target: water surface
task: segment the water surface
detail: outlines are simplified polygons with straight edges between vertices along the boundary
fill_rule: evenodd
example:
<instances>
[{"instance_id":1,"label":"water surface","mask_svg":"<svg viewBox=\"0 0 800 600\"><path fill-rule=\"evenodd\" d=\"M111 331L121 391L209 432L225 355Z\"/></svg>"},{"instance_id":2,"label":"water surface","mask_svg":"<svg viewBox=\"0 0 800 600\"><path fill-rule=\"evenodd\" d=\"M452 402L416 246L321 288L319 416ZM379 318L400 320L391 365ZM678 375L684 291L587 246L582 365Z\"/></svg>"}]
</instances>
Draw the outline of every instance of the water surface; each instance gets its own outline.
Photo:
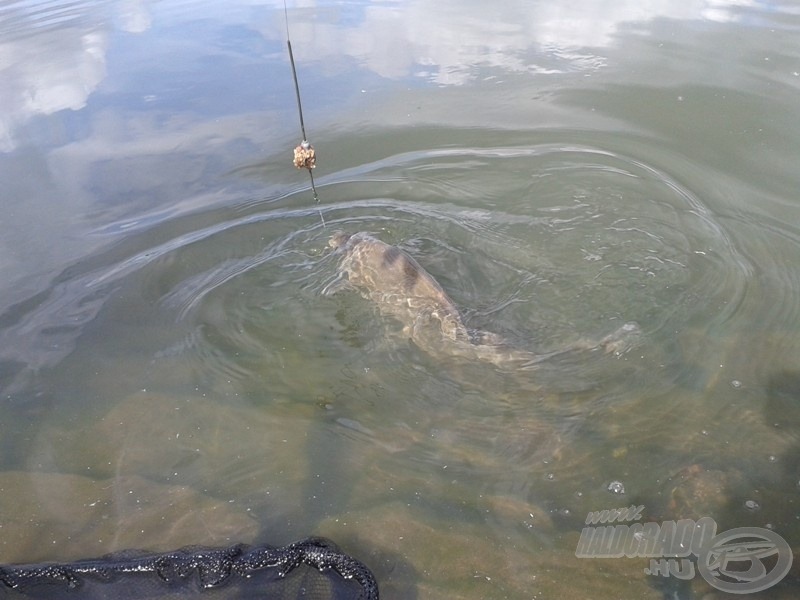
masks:
<instances>
[{"instance_id":1,"label":"water surface","mask_svg":"<svg viewBox=\"0 0 800 600\"><path fill-rule=\"evenodd\" d=\"M329 536L372 568L389 598L655 598L712 592L699 576L685 584L645 576L646 559L579 560L574 553L588 511L644 504L646 521L712 516L722 531L741 526L770 527L798 548L800 248L799 158L800 12L793 3L736 1L578 3L366 2L290 4L288 14L309 136L318 152L316 204L306 174L291 167L291 151L301 136L286 48L283 4L257 1L12 2L0 7L0 386L3 416L0 422L0 562L74 559L132 547L162 550L187 544L284 543L312 534ZM497 332L518 348L544 353L585 338L600 338L630 320L642 328L637 344L622 355L582 351L518 374L423 351L398 334L401 327L356 293L320 294L338 271L327 241L334 230L366 231L409 252L443 285L471 327ZM762 597L795 597L796 578Z\"/></svg>"}]
</instances>

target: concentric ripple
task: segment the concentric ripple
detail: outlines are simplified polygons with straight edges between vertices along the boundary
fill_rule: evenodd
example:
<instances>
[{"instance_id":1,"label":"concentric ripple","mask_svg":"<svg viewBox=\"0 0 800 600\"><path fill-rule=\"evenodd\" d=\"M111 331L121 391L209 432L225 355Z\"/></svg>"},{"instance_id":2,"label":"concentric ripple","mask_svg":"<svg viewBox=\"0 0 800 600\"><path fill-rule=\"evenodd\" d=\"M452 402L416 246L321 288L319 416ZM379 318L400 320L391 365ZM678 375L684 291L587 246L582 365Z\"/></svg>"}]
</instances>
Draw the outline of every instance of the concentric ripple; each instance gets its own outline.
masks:
<instances>
[{"instance_id":1,"label":"concentric ripple","mask_svg":"<svg viewBox=\"0 0 800 600\"><path fill-rule=\"evenodd\" d=\"M366 230L411 252L440 282L463 311L471 326L499 333L517 345L533 350L550 350L580 338L604 336L629 320L637 322L646 336L671 334L696 321L722 325L734 315L745 293L750 266L703 200L667 173L643 162L597 147L549 143L532 146L446 148L405 153L318 178L323 202L318 207L304 190L274 202L246 202L203 216L204 227L191 228L192 217L178 217L129 235L130 254L118 252L112 263L95 259L71 270L26 321L26 336L51 349L46 360L37 352L38 366L55 363L73 344L82 326L122 302L120 290L136 289L138 324L154 324L169 342L151 349L153 355L181 357L209 379L247 381L247 388L264 375L275 392L283 380L287 388L313 394L309 380L299 386L294 375L310 361L330 360L319 372L320 385L366 348L380 346L392 324L382 323L363 302L355 310L318 294L336 273L336 261L325 244L333 229ZM59 314L69 321L69 327L58 327ZM396 357L397 348L385 348L387 358ZM14 337L13 326L3 334Z\"/></svg>"}]
</instances>

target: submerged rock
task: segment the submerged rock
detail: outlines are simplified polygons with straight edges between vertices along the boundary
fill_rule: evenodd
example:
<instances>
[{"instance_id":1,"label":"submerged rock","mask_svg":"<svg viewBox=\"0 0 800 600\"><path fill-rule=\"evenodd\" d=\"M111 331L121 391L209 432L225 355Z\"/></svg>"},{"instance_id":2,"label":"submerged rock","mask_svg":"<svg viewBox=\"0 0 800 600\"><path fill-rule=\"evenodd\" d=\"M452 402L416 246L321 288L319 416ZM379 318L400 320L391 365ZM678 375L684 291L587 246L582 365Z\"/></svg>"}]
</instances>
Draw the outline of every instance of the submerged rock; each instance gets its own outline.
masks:
<instances>
[{"instance_id":1,"label":"submerged rock","mask_svg":"<svg viewBox=\"0 0 800 600\"><path fill-rule=\"evenodd\" d=\"M253 541L258 531L258 525L243 508L206 496L185 486L158 484L138 476L123 476L97 480L77 475L12 471L0 473L0 513L2 517L0 543L0 563L25 563L45 561L70 561L132 548L153 551L167 551L193 544L220 545Z\"/></svg>"}]
</instances>

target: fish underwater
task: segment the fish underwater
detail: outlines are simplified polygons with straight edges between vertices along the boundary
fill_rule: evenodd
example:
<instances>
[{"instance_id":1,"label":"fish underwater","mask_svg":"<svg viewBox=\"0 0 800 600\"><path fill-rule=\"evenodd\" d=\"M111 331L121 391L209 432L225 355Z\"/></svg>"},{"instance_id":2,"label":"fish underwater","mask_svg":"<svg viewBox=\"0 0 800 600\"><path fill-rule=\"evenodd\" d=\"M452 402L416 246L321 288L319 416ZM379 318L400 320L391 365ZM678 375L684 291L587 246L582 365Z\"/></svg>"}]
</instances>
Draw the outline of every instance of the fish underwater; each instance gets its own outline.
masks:
<instances>
[{"instance_id":1,"label":"fish underwater","mask_svg":"<svg viewBox=\"0 0 800 600\"><path fill-rule=\"evenodd\" d=\"M350 234L337 230L327 244L342 256L337 278L323 289L323 295L332 295L345 288L354 288L377 306L381 314L396 318L403 326L403 334L422 350L433 355L446 355L488 362L504 370L535 369L540 362L571 352L596 351L618 354L624 353L632 347L640 332L638 325L633 322L626 323L610 335L595 341L583 339L557 350L541 354L514 347L496 333L467 328L458 308L438 282L409 254L400 248L386 243L365 232Z\"/></svg>"}]
</instances>

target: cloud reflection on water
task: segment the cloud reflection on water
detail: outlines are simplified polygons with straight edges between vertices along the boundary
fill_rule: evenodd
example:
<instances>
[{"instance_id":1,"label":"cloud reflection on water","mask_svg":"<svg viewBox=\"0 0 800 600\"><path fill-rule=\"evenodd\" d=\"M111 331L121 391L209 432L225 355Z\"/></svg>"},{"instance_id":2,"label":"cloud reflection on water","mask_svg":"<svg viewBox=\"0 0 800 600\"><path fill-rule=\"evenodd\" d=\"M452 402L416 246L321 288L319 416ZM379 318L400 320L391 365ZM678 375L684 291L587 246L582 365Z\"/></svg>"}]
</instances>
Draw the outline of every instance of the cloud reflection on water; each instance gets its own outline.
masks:
<instances>
[{"instance_id":1,"label":"cloud reflection on water","mask_svg":"<svg viewBox=\"0 0 800 600\"><path fill-rule=\"evenodd\" d=\"M630 24L662 19L737 21L740 8L753 6L756 0L670 0L554 3L546 2L471 3L418 0L410 2L363 2L342 5L326 2L290 2L291 31L298 61L317 61L336 72L346 67L340 63L355 60L362 68L387 79L414 77L441 85L462 85L476 78L478 68L495 68L507 72L541 74L601 68L605 58L588 50L612 46L619 32ZM0 151L12 151L18 144L16 132L35 116L82 109L107 75L107 51L117 31L140 34L157 24L165 28L198 19L256 29L269 41L282 41L285 35L282 1L242 0L238 3L192 2L181 5L180 10L164 9L145 0L121 0L108 6L89 1L69 4L20 2L0 11L0 67L4 82L0 90ZM155 62L148 66L156 72L164 66Z\"/></svg>"},{"instance_id":2,"label":"cloud reflection on water","mask_svg":"<svg viewBox=\"0 0 800 600\"><path fill-rule=\"evenodd\" d=\"M140 33L149 28L151 22L146 3L142 0L122 0L107 8L94 2L51 3L19 2L0 10L0 45L0 71L3 83L0 87L0 151L11 152L18 144L15 133L33 117L39 115L51 115L64 110L80 110L85 107L88 99L107 75L107 55L111 31L108 25L109 11L121 32Z\"/></svg>"}]
</instances>

